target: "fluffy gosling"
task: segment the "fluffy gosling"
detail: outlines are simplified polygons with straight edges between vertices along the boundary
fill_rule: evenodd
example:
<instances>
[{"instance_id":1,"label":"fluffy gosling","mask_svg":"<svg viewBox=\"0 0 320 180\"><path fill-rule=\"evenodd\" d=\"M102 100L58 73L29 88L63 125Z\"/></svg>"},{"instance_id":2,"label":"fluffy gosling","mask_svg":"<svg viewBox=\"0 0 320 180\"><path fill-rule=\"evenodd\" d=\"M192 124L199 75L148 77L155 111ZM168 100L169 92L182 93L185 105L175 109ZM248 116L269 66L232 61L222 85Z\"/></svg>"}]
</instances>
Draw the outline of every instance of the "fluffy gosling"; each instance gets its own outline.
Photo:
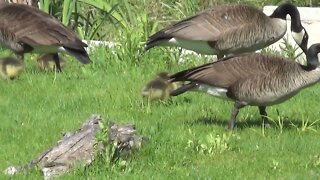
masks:
<instances>
[{"instance_id":1,"label":"fluffy gosling","mask_svg":"<svg viewBox=\"0 0 320 180\"><path fill-rule=\"evenodd\" d=\"M169 73L165 72L161 72L156 75L156 77L145 85L141 93L142 97L147 98L151 100L164 100L169 98L170 96L170 92L178 88L178 84L176 83L172 83L168 81L170 76Z\"/></svg>"},{"instance_id":2,"label":"fluffy gosling","mask_svg":"<svg viewBox=\"0 0 320 180\"><path fill-rule=\"evenodd\" d=\"M19 76L23 69L24 69L24 65L22 61L19 59L12 57L3 57L5 58L0 58L0 72L1 76L5 79L9 79L12 80L18 76Z\"/></svg>"},{"instance_id":3,"label":"fluffy gosling","mask_svg":"<svg viewBox=\"0 0 320 180\"><path fill-rule=\"evenodd\" d=\"M38 67L42 70L46 71L50 71L57 70L55 61L53 56L55 56L52 54L43 54L39 56L38 55L37 61ZM65 59L60 56L58 56L60 64L61 69L62 68L65 67L66 63Z\"/></svg>"}]
</instances>

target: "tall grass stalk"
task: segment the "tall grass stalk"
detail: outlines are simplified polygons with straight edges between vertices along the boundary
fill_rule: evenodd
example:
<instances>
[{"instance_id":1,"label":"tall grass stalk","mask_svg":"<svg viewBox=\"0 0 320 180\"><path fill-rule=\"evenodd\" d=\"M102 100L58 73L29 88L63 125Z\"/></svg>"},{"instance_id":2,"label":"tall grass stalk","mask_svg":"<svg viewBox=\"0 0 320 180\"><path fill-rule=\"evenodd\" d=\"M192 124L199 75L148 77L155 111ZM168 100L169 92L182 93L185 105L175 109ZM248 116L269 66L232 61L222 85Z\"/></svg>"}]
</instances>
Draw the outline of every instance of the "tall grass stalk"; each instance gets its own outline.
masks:
<instances>
[{"instance_id":1,"label":"tall grass stalk","mask_svg":"<svg viewBox=\"0 0 320 180\"><path fill-rule=\"evenodd\" d=\"M51 0L41 0L39 1L40 3L40 7L39 8L43 11L49 14L49 7L50 9Z\"/></svg>"}]
</instances>

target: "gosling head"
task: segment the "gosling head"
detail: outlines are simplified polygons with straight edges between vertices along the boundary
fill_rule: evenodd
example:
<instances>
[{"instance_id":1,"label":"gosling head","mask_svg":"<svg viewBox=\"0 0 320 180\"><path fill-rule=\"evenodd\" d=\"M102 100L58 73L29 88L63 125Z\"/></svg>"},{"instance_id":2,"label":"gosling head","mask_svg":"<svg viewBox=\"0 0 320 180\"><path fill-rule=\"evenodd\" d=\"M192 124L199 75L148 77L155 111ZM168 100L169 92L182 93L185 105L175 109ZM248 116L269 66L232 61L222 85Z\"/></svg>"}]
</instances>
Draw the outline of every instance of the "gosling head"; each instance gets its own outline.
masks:
<instances>
[{"instance_id":1,"label":"gosling head","mask_svg":"<svg viewBox=\"0 0 320 180\"><path fill-rule=\"evenodd\" d=\"M149 98L147 99L154 100L163 100L168 98L169 97L168 84L166 81L161 79L157 78L147 83L144 87L141 93L142 97Z\"/></svg>"},{"instance_id":2,"label":"gosling head","mask_svg":"<svg viewBox=\"0 0 320 180\"><path fill-rule=\"evenodd\" d=\"M167 80L169 80L170 76L171 75L167 72L161 72L156 75L156 79Z\"/></svg>"},{"instance_id":3,"label":"gosling head","mask_svg":"<svg viewBox=\"0 0 320 180\"><path fill-rule=\"evenodd\" d=\"M164 100L170 98L170 92L176 89L180 86L178 83L169 81L170 77L170 74L167 72L161 72L156 74L155 79L152 80L145 85L141 93L142 96L145 97L149 98L151 100Z\"/></svg>"}]
</instances>

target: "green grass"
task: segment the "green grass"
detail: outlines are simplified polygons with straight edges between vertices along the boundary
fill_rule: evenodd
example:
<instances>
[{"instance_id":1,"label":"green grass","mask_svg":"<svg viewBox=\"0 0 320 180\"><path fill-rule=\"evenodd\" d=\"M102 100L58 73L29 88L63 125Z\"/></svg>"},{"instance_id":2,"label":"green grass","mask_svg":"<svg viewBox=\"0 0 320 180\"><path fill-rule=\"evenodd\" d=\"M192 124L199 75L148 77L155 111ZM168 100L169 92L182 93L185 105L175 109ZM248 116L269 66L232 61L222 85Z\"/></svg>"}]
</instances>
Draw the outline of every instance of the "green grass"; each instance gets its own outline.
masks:
<instances>
[{"instance_id":1,"label":"green grass","mask_svg":"<svg viewBox=\"0 0 320 180\"><path fill-rule=\"evenodd\" d=\"M157 72L163 70L174 72L203 62L196 61L195 56L185 64L178 64L163 50L159 48L140 55L138 60L114 55L102 48L90 55L94 63L84 66L72 59L68 60L68 65L64 72L59 74L42 72L35 67L35 62L28 57L26 61L27 66L23 74L17 79L13 81L0 80L0 109L1 113L0 140L0 171L11 165L22 165L52 146L60 139L63 132L76 130L92 113L100 113L105 121L109 120L136 124L138 131L144 135L150 138L150 142L138 153L128 160L126 166L109 168L101 159L96 161L88 168L79 167L74 171L62 177L62 179L129 179L273 179L320 179L320 161L319 124L315 125L309 129L302 129L302 123L307 121L312 122L320 119L319 102L319 85L306 89L290 100L282 104L267 108L270 118L277 120L279 111L280 116L284 121L284 126L281 130L275 126L271 129L262 129L257 107L249 107L241 110L237 122L237 129L232 133L225 129L230 115L232 103L228 102L199 93L187 93L165 102L149 102L142 99L139 93L145 82L149 80ZM14 176L14 179L41 179L41 174L35 170L29 173ZM213 147L211 154L200 147L201 144ZM214 144L206 139L211 133ZM0 180L9 178L1 173Z\"/></svg>"}]
</instances>

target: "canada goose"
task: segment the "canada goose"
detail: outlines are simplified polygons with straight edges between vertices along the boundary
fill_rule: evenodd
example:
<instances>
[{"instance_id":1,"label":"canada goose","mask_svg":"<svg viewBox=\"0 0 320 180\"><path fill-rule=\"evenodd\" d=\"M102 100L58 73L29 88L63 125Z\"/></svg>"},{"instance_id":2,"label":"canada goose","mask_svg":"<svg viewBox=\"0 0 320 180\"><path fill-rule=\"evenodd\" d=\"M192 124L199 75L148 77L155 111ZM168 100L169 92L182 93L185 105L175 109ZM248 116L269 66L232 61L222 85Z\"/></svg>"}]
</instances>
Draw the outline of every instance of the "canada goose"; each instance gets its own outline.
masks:
<instances>
[{"instance_id":1,"label":"canada goose","mask_svg":"<svg viewBox=\"0 0 320 180\"><path fill-rule=\"evenodd\" d=\"M170 77L172 82L179 81L189 81L191 82L170 93L173 97L190 90L205 92L210 95L219 97L230 100L235 102L233 108L228 126L229 129L233 129L236 117L240 108L247 106L245 105L258 106L263 120L267 115L265 107L280 103L290 98L296 94L302 89L312 85L320 80L320 67L317 55L320 51L320 43L311 46L307 52L307 66L301 65L291 60L280 57L256 53L246 54L233 57L225 58L220 61L189 69L176 73Z\"/></svg>"},{"instance_id":2,"label":"canada goose","mask_svg":"<svg viewBox=\"0 0 320 180\"><path fill-rule=\"evenodd\" d=\"M141 93L142 96L145 97L149 98L151 100L164 100L170 97L170 92L174 90L178 87L177 83L172 83L168 81L170 76L169 73L165 72L161 72L156 75L155 79L154 79L146 84L143 89Z\"/></svg>"},{"instance_id":3,"label":"canada goose","mask_svg":"<svg viewBox=\"0 0 320 180\"><path fill-rule=\"evenodd\" d=\"M88 46L80 40L73 31L69 29L56 19L34 7L22 4L18 4L0 3L0 41L2 45L10 49L18 55L23 61L25 53L52 53L58 71L61 71L58 54L58 52L66 52L77 58L81 62L85 64L91 62L84 47Z\"/></svg>"},{"instance_id":4,"label":"canada goose","mask_svg":"<svg viewBox=\"0 0 320 180\"><path fill-rule=\"evenodd\" d=\"M17 77L22 71L24 67L24 66L23 62L19 59L11 57L3 57L5 58L0 58L0 72L1 76L5 79L11 79L11 80Z\"/></svg>"},{"instance_id":5,"label":"canada goose","mask_svg":"<svg viewBox=\"0 0 320 180\"><path fill-rule=\"evenodd\" d=\"M56 70L56 66L55 61L53 57L53 54L44 54L40 55L37 59L37 61L38 67L42 70L48 71ZM57 57L59 57L60 67L61 68L63 68L64 67L66 63L65 59L60 56Z\"/></svg>"},{"instance_id":6,"label":"canada goose","mask_svg":"<svg viewBox=\"0 0 320 180\"><path fill-rule=\"evenodd\" d=\"M220 60L224 55L237 54L245 52L250 52L258 50L268 46L274 43L280 39L285 35L287 29L286 16L288 13L291 17L291 29L293 37L296 42L305 53L307 52L308 35L301 23L299 11L295 6L289 3L284 3L275 10L272 15L268 16L258 9L252 6L236 4L222 5L209 9L189 18L185 19L165 28L150 36L145 48L147 50L156 46L177 46L203 54L213 55L217 55Z\"/></svg>"}]
</instances>

